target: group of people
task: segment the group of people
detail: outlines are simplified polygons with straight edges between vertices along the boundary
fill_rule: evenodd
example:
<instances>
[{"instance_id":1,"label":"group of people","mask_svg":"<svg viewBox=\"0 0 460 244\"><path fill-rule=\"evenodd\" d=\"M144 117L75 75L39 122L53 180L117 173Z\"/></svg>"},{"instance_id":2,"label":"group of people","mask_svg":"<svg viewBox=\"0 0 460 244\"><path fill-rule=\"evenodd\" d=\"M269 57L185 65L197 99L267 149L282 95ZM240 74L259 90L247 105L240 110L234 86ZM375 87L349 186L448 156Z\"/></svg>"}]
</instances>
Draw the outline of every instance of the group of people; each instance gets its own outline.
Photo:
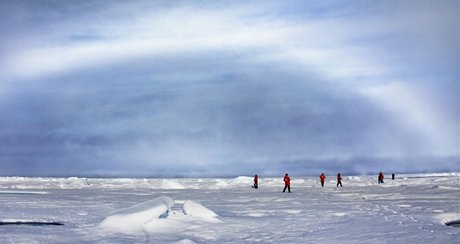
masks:
<instances>
[{"instance_id":1,"label":"group of people","mask_svg":"<svg viewBox=\"0 0 460 244\"><path fill-rule=\"evenodd\" d=\"M283 192L286 192L287 189L289 193L291 193L290 184L290 178L288 174L286 173L283 179L285 186L283 190ZM342 177L340 173L338 173L337 176L337 187L343 187L342 182ZM379 172L378 177L378 184L380 184L384 183L384 174L381 172ZM319 175L321 186L324 187L326 177L324 173L321 173L320 177ZM253 187L256 189L258 189L258 182L259 178L257 174L254 177L254 183ZM393 172L392 176L392 180L396 179L395 178L395 174Z\"/></svg>"},{"instance_id":2,"label":"group of people","mask_svg":"<svg viewBox=\"0 0 460 244\"><path fill-rule=\"evenodd\" d=\"M287 189L289 193L291 193L290 184L290 178L287 173L286 173L283 180L285 184L285 186L283 190L284 193L286 190ZM257 174L254 177L254 183L253 188L258 189L258 180L259 178Z\"/></svg>"},{"instance_id":3,"label":"group of people","mask_svg":"<svg viewBox=\"0 0 460 244\"><path fill-rule=\"evenodd\" d=\"M340 173L338 173L337 176L337 187L343 187L342 182L342 178ZM324 187L326 177L324 173L321 173L320 177L318 178L320 178L321 186Z\"/></svg>"}]
</instances>

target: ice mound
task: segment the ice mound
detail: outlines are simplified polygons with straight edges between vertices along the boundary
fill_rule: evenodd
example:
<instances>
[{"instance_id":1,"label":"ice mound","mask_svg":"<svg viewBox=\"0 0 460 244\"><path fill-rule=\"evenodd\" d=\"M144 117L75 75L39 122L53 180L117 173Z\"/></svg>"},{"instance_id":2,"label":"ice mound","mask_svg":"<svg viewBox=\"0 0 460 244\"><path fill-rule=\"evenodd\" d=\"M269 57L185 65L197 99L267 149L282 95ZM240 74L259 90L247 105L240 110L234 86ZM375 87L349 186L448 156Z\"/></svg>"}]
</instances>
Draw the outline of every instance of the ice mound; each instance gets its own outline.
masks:
<instances>
[{"instance_id":1,"label":"ice mound","mask_svg":"<svg viewBox=\"0 0 460 244\"><path fill-rule=\"evenodd\" d=\"M210 187L212 189L217 189L228 188L246 186L251 186L253 183L253 177L242 176L238 176L238 177L231 179L221 179L217 180L216 184Z\"/></svg>"},{"instance_id":2,"label":"ice mound","mask_svg":"<svg viewBox=\"0 0 460 244\"><path fill-rule=\"evenodd\" d=\"M176 181L172 180L168 180L164 179L161 184L160 189L185 189L185 187L183 185Z\"/></svg>"},{"instance_id":3,"label":"ice mound","mask_svg":"<svg viewBox=\"0 0 460 244\"><path fill-rule=\"evenodd\" d=\"M253 182L253 177L241 176L239 176L235 178L230 181L230 184L233 185L249 185L247 184L251 185Z\"/></svg>"},{"instance_id":4,"label":"ice mound","mask_svg":"<svg viewBox=\"0 0 460 244\"><path fill-rule=\"evenodd\" d=\"M193 228L196 226L200 226L205 223L221 223L222 221L217 218L218 216L215 212L196 202L191 200L181 200L175 201L169 197L163 196L149 201L145 202L117 211L104 219L99 225L101 229L112 232L131 233L143 233L148 232L157 233L175 231L180 229Z\"/></svg>"},{"instance_id":5,"label":"ice mound","mask_svg":"<svg viewBox=\"0 0 460 244\"><path fill-rule=\"evenodd\" d=\"M195 244L197 243L193 241L188 239L182 239L184 240L180 240L174 243L178 244Z\"/></svg>"},{"instance_id":6,"label":"ice mound","mask_svg":"<svg viewBox=\"0 0 460 244\"><path fill-rule=\"evenodd\" d=\"M214 184L216 185L209 187L212 189L217 189L226 188L228 187L228 183L223 180L219 180Z\"/></svg>"},{"instance_id":7,"label":"ice mound","mask_svg":"<svg viewBox=\"0 0 460 244\"><path fill-rule=\"evenodd\" d=\"M200 218L207 221L214 222L219 222L221 221L217 219L218 215L216 213L200 204L196 202L191 200L187 200L184 204L183 207L183 211L185 215L187 215Z\"/></svg>"},{"instance_id":8,"label":"ice mound","mask_svg":"<svg viewBox=\"0 0 460 244\"><path fill-rule=\"evenodd\" d=\"M143 225L156 219L167 217L168 211L174 204L174 200L169 197L163 196L155 199L132 206L118 211L105 218L100 224L101 228L118 232L130 232L137 231L142 228Z\"/></svg>"}]
</instances>

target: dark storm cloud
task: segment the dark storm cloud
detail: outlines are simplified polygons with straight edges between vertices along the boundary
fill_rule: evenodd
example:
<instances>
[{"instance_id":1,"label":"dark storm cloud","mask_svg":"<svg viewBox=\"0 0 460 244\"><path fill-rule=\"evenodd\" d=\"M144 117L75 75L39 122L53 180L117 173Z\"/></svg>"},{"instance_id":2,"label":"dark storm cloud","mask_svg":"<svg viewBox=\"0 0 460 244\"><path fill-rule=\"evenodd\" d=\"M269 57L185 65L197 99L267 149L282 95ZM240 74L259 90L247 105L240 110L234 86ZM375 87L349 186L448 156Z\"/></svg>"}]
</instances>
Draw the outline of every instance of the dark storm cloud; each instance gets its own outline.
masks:
<instances>
[{"instance_id":1,"label":"dark storm cloud","mask_svg":"<svg viewBox=\"0 0 460 244\"><path fill-rule=\"evenodd\" d=\"M0 112L5 115L0 118L0 157L3 175L180 176L229 176L259 172L266 175L278 175L290 170L304 175L322 172L373 173L377 170L416 172L458 170L458 120L459 105L455 101L459 92L455 67L458 51L452 31L458 33L458 23L450 22L456 14L449 10L454 2L426 3L412 9L412 2L392 2L374 5L354 0L347 9L335 2L311 5L295 2L280 6L275 2L260 4L259 8L242 4L226 4L142 2L130 6L113 2L81 3L47 2L7 4L1 28L12 35L1 39L2 47L1 63L7 68L0 72ZM411 17L424 20L433 20L428 29L415 26ZM416 41L432 34L440 34L430 40ZM438 41L453 53L437 46ZM412 48L401 49L401 43ZM31 38L21 44L23 37Z\"/></svg>"}]
</instances>

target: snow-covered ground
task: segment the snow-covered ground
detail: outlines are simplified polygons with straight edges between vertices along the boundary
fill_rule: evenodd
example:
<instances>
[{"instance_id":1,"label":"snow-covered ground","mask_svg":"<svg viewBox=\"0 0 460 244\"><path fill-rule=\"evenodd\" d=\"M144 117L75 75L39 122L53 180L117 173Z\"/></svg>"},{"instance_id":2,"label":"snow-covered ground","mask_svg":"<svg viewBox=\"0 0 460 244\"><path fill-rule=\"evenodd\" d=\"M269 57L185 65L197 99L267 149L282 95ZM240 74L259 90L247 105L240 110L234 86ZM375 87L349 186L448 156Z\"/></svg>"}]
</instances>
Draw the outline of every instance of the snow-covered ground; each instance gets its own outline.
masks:
<instances>
[{"instance_id":1,"label":"snow-covered ground","mask_svg":"<svg viewBox=\"0 0 460 244\"><path fill-rule=\"evenodd\" d=\"M397 175L396 180L386 179L384 185L378 185L376 176L344 176L343 188L335 188L335 176L327 176L326 187L321 188L316 177L292 177L292 193L282 193L283 183L282 178L260 178L260 189L251 189L252 177L239 177L232 179L109 179L0 177L0 243L81 243L251 243L255 242L296 243L460 243L460 228L445 226L446 222L460 220L460 173Z\"/></svg>"}]
</instances>

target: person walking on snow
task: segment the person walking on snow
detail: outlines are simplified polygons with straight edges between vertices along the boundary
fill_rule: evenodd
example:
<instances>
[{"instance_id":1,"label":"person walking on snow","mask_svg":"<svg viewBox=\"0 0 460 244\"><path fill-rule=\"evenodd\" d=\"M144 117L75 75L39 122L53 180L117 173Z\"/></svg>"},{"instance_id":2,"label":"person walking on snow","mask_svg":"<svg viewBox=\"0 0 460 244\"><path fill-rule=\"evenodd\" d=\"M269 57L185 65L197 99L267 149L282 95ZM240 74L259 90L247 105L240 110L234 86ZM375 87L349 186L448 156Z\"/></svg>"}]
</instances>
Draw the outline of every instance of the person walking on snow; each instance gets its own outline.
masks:
<instances>
[{"instance_id":1,"label":"person walking on snow","mask_svg":"<svg viewBox=\"0 0 460 244\"><path fill-rule=\"evenodd\" d=\"M337 188L340 184L341 187L343 187L342 182L341 183L342 178L340 173L338 173L337 176Z\"/></svg>"},{"instance_id":2,"label":"person walking on snow","mask_svg":"<svg viewBox=\"0 0 460 244\"><path fill-rule=\"evenodd\" d=\"M285 184L285 186L283 190L283 192L285 192L287 188L288 190L288 192L291 193L290 186L290 178L287 173L286 173L283 180Z\"/></svg>"},{"instance_id":3,"label":"person walking on snow","mask_svg":"<svg viewBox=\"0 0 460 244\"><path fill-rule=\"evenodd\" d=\"M254 177L254 186L252 186L256 189L258 189L258 176L257 173Z\"/></svg>"},{"instance_id":4,"label":"person walking on snow","mask_svg":"<svg viewBox=\"0 0 460 244\"><path fill-rule=\"evenodd\" d=\"M321 186L324 187L324 184L326 176L323 174L325 173L321 173L320 177L318 178L320 178Z\"/></svg>"},{"instance_id":5,"label":"person walking on snow","mask_svg":"<svg viewBox=\"0 0 460 244\"><path fill-rule=\"evenodd\" d=\"M382 172L380 172L378 176L378 184L384 183L383 178L384 180L384 176Z\"/></svg>"}]
</instances>

